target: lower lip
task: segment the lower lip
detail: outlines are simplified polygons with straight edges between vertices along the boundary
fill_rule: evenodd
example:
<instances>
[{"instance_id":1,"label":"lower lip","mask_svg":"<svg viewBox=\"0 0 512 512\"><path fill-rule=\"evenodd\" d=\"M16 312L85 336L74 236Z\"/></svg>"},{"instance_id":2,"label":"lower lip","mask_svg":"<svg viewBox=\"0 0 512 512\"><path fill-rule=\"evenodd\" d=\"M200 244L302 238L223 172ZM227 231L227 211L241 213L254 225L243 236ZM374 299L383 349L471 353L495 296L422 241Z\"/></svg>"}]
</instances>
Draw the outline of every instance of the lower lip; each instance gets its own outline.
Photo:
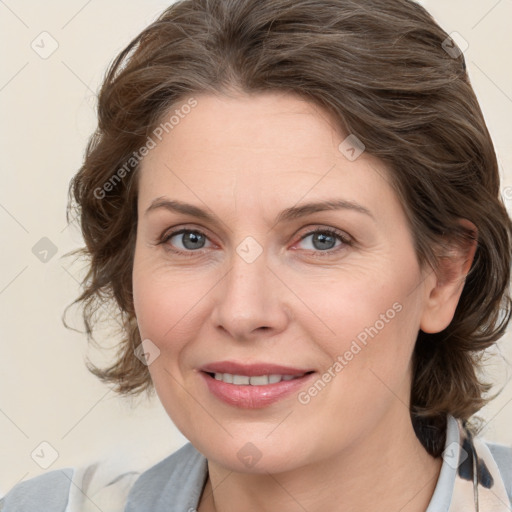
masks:
<instances>
[{"instance_id":1,"label":"lower lip","mask_svg":"<svg viewBox=\"0 0 512 512\"><path fill-rule=\"evenodd\" d=\"M314 377L315 373L307 374L302 377L290 380L272 384L258 386L248 385L236 385L217 380L206 372L200 371L201 376L205 381L211 393L224 402L230 405L246 409L253 409L262 408L272 404L286 397L294 392L296 392Z\"/></svg>"}]
</instances>

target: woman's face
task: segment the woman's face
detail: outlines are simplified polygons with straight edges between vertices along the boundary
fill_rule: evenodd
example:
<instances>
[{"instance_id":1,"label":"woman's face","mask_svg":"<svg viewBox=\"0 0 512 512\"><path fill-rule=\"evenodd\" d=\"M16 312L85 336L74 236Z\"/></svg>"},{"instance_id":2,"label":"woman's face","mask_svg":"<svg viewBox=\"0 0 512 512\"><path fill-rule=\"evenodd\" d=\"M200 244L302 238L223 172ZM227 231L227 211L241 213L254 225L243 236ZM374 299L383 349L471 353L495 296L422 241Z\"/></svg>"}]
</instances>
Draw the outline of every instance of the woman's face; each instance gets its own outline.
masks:
<instances>
[{"instance_id":1,"label":"woman's face","mask_svg":"<svg viewBox=\"0 0 512 512\"><path fill-rule=\"evenodd\" d=\"M177 427L207 458L235 471L276 472L299 467L337 455L409 418L410 364L414 343L426 311L432 273L420 269L405 215L382 163L346 141L347 134L341 134L325 112L295 96L269 93L233 98L197 95L197 104L170 129L144 159L139 177L138 226L133 275L135 311L146 351L150 353L150 373L161 402Z\"/></svg>"}]
</instances>

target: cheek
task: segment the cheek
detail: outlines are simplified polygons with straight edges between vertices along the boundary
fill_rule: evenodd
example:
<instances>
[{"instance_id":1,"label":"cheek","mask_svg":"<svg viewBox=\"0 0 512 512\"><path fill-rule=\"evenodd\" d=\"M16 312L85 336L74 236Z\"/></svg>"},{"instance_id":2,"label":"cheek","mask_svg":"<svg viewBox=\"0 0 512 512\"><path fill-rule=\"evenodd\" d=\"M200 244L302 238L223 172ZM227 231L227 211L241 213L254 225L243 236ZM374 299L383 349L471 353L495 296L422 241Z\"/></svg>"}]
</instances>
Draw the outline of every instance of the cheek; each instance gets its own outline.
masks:
<instances>
[{"instance_id":1,"label":"cheek","mask_svg":"<svg viewBox=\"0 0 512 512\"><path fill-rule=\"evenodd\" d=\"M134 262L133 279L133 296L135 312L142 339L149 339L158 346L160 350L166 349L162 345L163 340L172 338L178 340L177 331L183 333L183 329L187 325L186 318L187 313L191 308L198 293L197 287L191 286L189 281L182 279L177 279L169 274L163 265L157 264L150 258L141 257L136 253Z\"/></svg>"},{"instance_id":2,"label":"cheek","mask_svg":"<svg viewBox=\"0 0 512 512\"><path fill-rule=\"evenodd\" d=\"M321 322L315 321L318 330L311 328L308 333L311 339L316 339L326 355L322 369L326 380L335 381L334 387L340 391L336 395L346 399L347 395L360 398L352 403L361 403L362 399L371 399L373 393L389 393L379 379L387 383L392 390L401 388L408 378L410 361L419 326L420 300L420 289L415 289L419 276L417 266L410 264L410 272L402 271L407 265L390 267L377 278L369 279L355 273L336 284L325 288L321 293L309 291L308 300L314 305Z\"/></svg>"},{"instance_id":3,"label":"cheek","mask_svg":"<svg viewBox=\"0 0 512 512\"><path fill-rule=\"evenodd\" d=\"M398 326L412 323L406 331L410 333L413 322L407 322L415 311L410 302L411 296L407 297L405 291L409 288L402 283L393 280L390 274L387 279L366 278L362 279L357 275L346 276L329 286L310 287L306 296L316 319L310 314L311 338L316 339L319 335L325 340L323 344L330 354L336 354L349 349L352 342L356 341L362 346L374 339L382 339L396 331Z\"/></svg>"},{"instance_id":4,"label":"cheek","mask_svg":"<svg viewBox=\"0 0 512 512\"><path fill-rule=\"evenodd\" d=\"M196 337L195 328L202 323L193 320L196 312L193 307L198 301L198 290L184 279L178 280L170 276L161 268L157 268L153 265L138 265L136 260L134 265L133 280L133 295L135 311L141 339L148 339L158 347L159 355L148 367L155 389L162 403L177 426L181 428L184 421L175 405L187 403L187 396L183 390L184 383L180 368L188 341Z\"/></svg>"}]
</instances>

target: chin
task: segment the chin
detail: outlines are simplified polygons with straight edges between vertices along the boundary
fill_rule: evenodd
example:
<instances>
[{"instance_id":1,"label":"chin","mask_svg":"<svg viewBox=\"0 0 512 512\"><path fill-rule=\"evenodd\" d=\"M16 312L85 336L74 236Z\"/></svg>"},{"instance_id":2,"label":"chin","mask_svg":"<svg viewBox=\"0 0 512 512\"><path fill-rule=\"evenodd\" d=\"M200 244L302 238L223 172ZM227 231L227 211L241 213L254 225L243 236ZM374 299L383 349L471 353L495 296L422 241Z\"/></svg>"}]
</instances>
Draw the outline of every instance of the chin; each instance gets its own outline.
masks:
<instances>
[{"instance_id":1,"label":"chin","mask_svg":"<svg viewBox=\"0 0 512 512\"><path fill-rule=\"evenodd\" d=\"M268 428L264 434L251 436L244 434L231 437L227 434L217 441L189 438L192 444L210 461L230 471L241 473L256 474L265 474L269 473L276 474L294 470L312 462L310 453L307 453L313 448L305 441L290 442L289 435L272 439L268 438ZM303 447L307 445L307 452Z\"/></svg>"}]
</instances>

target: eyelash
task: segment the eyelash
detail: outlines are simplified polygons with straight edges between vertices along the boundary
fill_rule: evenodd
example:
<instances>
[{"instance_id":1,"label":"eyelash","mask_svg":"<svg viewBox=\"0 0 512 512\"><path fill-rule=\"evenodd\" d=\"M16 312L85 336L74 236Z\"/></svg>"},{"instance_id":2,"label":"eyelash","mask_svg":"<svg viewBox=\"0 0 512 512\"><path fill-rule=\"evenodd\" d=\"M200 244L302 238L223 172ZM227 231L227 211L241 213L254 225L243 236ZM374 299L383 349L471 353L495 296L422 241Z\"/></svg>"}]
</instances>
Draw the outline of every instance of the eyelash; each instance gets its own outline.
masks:
<instances>
[{"instance_id":1,"label":"eyelash","mask_svg":"<svg viewBox=\"0 0 512 512\"><path fill-rule=\"evenodd\" d=\"M310 236L317 234L318 233L332 235L343 243L336 248L328 249L323 251L319 250L313 250L312 257L321 257L331 256L344 248L344 247L353 245L353 241L347 236L347 234L334 228L317 228L304 234L299 240L299 242ZM172 238L180 234L192 232L203 236L209 240L205 233L196 229L186 228L182 228L177 230L165 233L165 231L156 245L162 245L167 244L166 249L176 254L191 257L199 255L205 249L192 250L184 251L176 248L166 243Z\"/></svg>"}]
</instances>

